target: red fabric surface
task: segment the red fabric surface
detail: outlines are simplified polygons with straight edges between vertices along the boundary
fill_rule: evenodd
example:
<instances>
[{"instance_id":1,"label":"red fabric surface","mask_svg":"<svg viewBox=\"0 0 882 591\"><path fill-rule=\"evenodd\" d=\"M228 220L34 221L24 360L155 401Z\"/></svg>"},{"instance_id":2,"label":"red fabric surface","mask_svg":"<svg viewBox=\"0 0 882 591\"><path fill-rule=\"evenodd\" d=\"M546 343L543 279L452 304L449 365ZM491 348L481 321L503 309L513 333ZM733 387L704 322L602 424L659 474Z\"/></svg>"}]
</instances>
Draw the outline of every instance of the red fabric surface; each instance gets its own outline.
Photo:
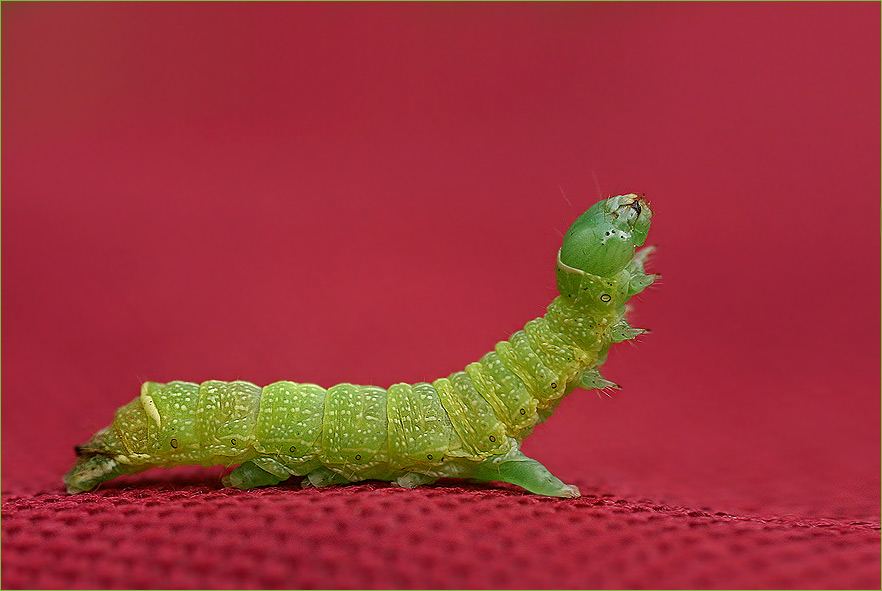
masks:
<instances>
[{"instance_id":1,"label":"red fabric surface","mask_svg":"<svg viewBox=\"0 0 882 591\"><path fill-rule=\"evenodd\" d=\"M2 352L2 587L192 587L879 587L880 5L872 3L750 4L331 4L3 3ZM141 381L235 379L388 384L436 378L462 368L542 311L554 294L553 262L563 229L599 196L645 191L656 213L649 241L660 246L651 266L664 280L634 301L633 324L653 329L635 345L615 346L603 374L625 388L609 398L578 390L524 443L524 451L586 494L576 501L538 498L510 486L449 482L411 491L376 483L324 490L300 490L295 482L248 493L220 488L221 468L157 470L109 483L97 492L67 497L59 479L73 461L72 447L109 422L115 409L136 396Z\"/></svg>"}]
</instances>

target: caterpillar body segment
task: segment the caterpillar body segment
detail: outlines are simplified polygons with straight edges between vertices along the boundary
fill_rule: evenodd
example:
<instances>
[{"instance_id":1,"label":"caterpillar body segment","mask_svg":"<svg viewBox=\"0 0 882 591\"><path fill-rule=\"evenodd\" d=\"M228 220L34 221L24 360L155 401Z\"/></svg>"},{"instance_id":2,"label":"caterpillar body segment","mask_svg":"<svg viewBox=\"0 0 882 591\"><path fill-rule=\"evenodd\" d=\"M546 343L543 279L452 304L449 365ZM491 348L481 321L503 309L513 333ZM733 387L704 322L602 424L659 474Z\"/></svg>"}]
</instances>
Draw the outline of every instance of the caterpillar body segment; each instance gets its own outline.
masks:
<instances>
[{"instance_id":1,"label":"caterpillar body segment","mask_svg":"<svg viewBox=\"0 0 882 591\"><path fill-rule=\"evenodd\" d=\"M544 316L531 321L473 364L431 383L394 384L387 389L343 383L326 389L314 384L281 381L262 387L243 381L144 383L139 397L117 410L113 423L76 449L80 458L64 478L69 493L85 492L110 479L157 466L239 464L224 480L225 485L241 488L276 484L292 476L303 476L303 486L324 486L372 479L387 480L411 488L445 477L506 481L546 496L575 497L579 489L565 484L519 450L520 443L540 423L547 419L564 397L578 387L595 388L617 387L598 372L611 344L639 336L644 330L631 327L624 318L627 299L649 286L656 276L645 274L644 263L650 249L634 250L645 241L651 213L643 198L631 194L602 200L577 219L566 235L557 259L557 281L560 294L550 303Z\"/></svg>"}]
</instances>

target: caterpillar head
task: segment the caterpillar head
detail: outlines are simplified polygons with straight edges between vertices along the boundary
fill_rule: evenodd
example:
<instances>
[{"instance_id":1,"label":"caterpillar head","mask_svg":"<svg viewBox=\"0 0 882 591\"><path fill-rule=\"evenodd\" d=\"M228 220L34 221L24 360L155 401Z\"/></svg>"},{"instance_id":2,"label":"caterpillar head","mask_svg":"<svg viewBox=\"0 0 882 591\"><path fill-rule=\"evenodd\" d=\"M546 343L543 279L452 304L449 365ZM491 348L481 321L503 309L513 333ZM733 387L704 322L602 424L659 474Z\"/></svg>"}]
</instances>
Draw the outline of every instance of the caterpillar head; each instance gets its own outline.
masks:
<instances>
[{"instance_id":1,"label":"caterpillar head","mask_svg":"<svg viewBox=\"0 0 882 591\"><path fill-rule=\"evenodd\" d=\"M559 265L572 271L586 273L602 277L612 277L624 269L634 256L636 248L644 244L649 230L651 211L644 198L635 194L615 196L598 202L576 219L565 235L559 254Z\"/></svg>"}]
</instances>

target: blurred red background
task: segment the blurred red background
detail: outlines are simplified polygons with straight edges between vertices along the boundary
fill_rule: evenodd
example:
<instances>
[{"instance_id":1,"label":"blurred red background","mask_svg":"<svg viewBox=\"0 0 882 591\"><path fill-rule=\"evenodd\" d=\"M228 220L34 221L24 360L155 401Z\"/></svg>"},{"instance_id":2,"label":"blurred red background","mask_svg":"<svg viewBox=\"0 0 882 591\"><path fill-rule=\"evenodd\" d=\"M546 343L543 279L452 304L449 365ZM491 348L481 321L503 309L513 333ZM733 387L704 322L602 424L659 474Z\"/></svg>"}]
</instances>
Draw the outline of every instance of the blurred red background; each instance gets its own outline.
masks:
<instances>
[{"instance_id":1,"label":"blurred red background","mask_svg":"<svg viewBox=\"0 0 882 591\"><path fill-rule=\"evenodd\" d=\"M880 455L880 112L879 5L874 3L694 4L3 3L2 10L2 351L2 489L6 498L60 492L60 477L73 461L72 447L109 422L115 409L137 395L141 381L244 379L263 385L281 379L378 384L433 379L463 367L538 314L554 295L554 260L562 232L577 215L602 196L645 191L655 211L650 241L660 247L650 267L665 277L634 303L633 324L653 330L634 347L619 344L611 353L604 375L625 387L610 399L578 389L523 446L564 481L625 498L742 515L878 522ZM33 579L6 579L14 555L4 552L4 584L35 586ZM125 486L164 480L161 473L127 479Z\"/></svg>"}]
</instances>

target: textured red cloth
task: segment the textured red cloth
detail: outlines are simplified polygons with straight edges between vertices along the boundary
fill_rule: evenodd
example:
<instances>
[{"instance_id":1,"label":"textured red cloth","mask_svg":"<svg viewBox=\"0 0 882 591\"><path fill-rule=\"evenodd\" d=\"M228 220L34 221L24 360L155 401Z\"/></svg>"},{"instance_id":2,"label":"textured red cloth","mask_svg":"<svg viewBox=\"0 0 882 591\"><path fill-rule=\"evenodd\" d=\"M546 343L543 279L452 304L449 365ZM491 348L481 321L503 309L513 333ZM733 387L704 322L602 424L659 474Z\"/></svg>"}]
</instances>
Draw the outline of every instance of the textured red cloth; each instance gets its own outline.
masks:
<instances>
[{"instance_id":1,"label":"textured red cloth","mask_svg":"<svg viewBox=\"0 0 882 591\"><path fill-rule=\"evenodd\" d=\"M584 497L568 502L526 495L512 489L456 486L408 490L382 485L360 485L315 492L278 487L246 492L218 490L215 482L199 485L171 478L163 483L72 498L56 492L4 499L4 587L166 588L642 588L648 586L682 588L872 588L878 586L879 541L878 524L856 521L734 515L673 507L645 500L628 500L590 489Z\"/></svg>"},{"instance_id":2,"label":"textured red cloth","mask_svg":"<svg viewBox=\"0 0 882 591\"><path fill-rule=\"evenodd\" d=\"M711 587L878 588L880 506L879 5L874 3L570 4L2 3L2 205L2 584L4 588L251 587ZM375 383L432 379L462 368L540 313L554 294L554 257L567 224L602 195L645 191L656 213L649 241L660 246L650 267L665 278L634 301L633 323L653 333L613 349L603 374L624 387L609 398L578 390L524 443L524 451L586 494L579 500L542 499L510 486L449 482L409 491L378 483L302 491L295 482L247 493L220 488L221 468L157 470L109 483L94 493L68 497L59 482L80 444L137 394L141 381L229 379Z\"/></svg>"}]
</instances>

